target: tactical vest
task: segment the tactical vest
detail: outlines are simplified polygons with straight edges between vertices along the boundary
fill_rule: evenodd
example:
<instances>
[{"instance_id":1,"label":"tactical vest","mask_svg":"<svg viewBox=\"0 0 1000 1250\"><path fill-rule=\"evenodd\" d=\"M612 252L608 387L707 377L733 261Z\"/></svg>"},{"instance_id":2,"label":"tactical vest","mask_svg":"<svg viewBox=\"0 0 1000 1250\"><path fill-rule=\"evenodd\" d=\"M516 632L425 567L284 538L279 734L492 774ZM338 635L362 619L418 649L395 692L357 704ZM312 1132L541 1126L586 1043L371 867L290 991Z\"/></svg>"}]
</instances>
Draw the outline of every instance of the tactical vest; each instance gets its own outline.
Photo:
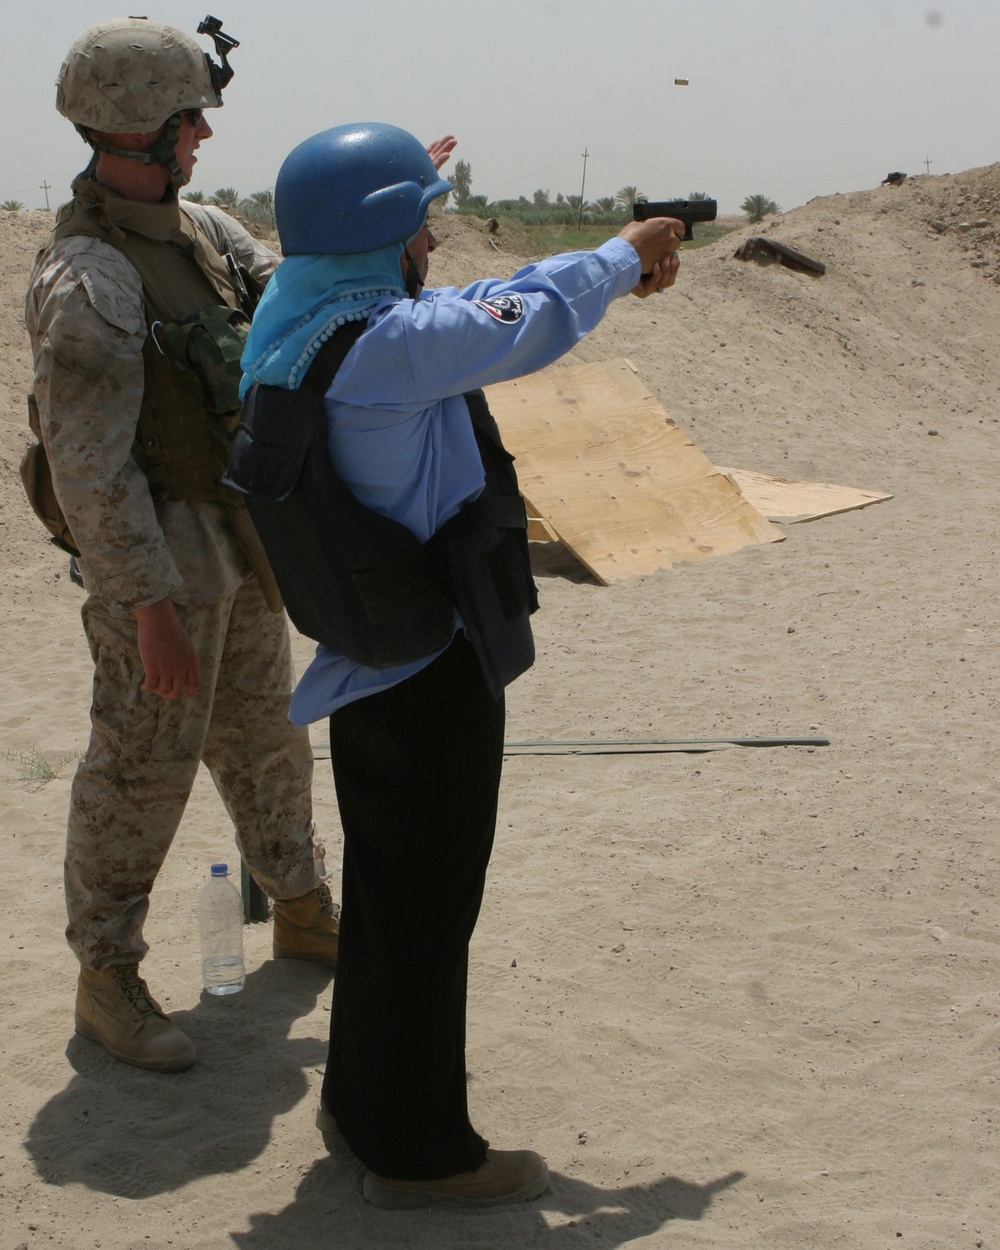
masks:
<instances>
[{"instance_id":1,"label":"tactical vest","mask_svg":"<svg viewBox=\"0 0 1000 1250\"><path fill-rule=\"evenodd\" d=\"M135 269L141 281L148 332L143 346L144 392L131 454L148 481L154 503L176 500L222 502L272 610L281 610L281 599L240 495L221 485L239 412L240 357L249 327L244 280L232 255L222 256L192 220L175 202L144 204L107 195L103 188L85 178L74 182L74 199L60 209L49 243L80 235L99 238L119 250ZM43 519L59 544L75 552L68 529L45 477L52 478L41 446L29 449L21 475L37 513L36 496L46 496ZM37 408L29 395L29 420L40 441Z\"/></svg>"},{"instance_id":2,"label":"tactical vest","mask_svg":"<svg viewBox=\"0 0 1000 1250\"><path fill-rule=\"evenodd\" d=\"M226 263L184 211L170 203L151 205L103 197L93 184L77 182L74 199L60 210L52 236L53 242L80 234L100 238L121 252L138 273L142 285L148 331L143 350L145 385L132 454L149 481L153 500L221 500L220 479L228 458L228 437L238 420L239 353L233 363L228 388L223 377L214 397L206 392L196 355L199 330L191 333L202 314L209 328L199 333L211 335L217 325L244 326L228 343L230 357L236 339L244 338L250 321L241 310Z\"/></svg>"},{"instance_id":3,"label":"tactical vest","mask_svg":"<svg viewBox=\"0 0 1000 1250\"><path fill-rule=\"evenodd\" d=\"M525 509L512 463L481 390L465 396L485 474L485 490L423 543L404 525L363 506L339 476L330 457L324 397L339 366L365 326L350 322L325 343L297 391L255 384L246 395L225 483L243 492L292 620L301 633L360 663L381 668L421 658L447 646L453 634L457 606L493 697L535 661L529 616L539 606L528 554Z\"/></svg>"}]
</instances>

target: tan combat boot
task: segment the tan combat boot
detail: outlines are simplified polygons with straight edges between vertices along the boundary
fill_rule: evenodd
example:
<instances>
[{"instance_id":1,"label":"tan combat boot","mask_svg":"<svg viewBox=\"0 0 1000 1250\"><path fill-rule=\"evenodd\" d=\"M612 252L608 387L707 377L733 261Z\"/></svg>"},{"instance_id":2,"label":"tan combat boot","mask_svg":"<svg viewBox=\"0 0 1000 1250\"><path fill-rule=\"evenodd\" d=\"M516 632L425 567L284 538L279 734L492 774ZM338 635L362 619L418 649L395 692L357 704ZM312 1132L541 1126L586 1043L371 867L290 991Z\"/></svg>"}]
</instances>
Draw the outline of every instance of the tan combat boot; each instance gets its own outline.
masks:
<instances>
[{"instance_id":1,"label":"tan combat boot","mask_svg":"<svg viewBox=\"0 0 1000 1250\"><path fill-rule=\"evenodd\" d=\"M75 1027L79 1034L102 1045L114 1058L141 1068L163 1072L180 1071L191 1066L197 1058L194 1045L184 1032L168 1018L150 994L146 982L139 976L137 964L112 966L97 972L82 966L77 987Z\"/></svg>"},{"instance_id":2,"label":"tan combat boot","mask_svg":"<svg viewBox=\"0 0 1000 1250\"><path fill-rule=\"evenodd\" d=\"M546 1163L540 1155L531 1150L507 1151L487 1149L485 1160L479 1168L438 1180L424 1181L391 1180L366 1171L363 1184L364 1197L375 1206L386 1209L408 1209L436 1205L467 1207L485 1207L528 1200L537 1197L547 1188L549 1176Z\"/></svg>"},{"instance_id":3,"label":"tan combat boot","mask_svg":"<svg viewBox=\"0 0 1000 1250\"><path fill-rule=\"evenodd\" d=\"M338 955L340 907L333 902L329 887L324 883L300 898L289 900L275 900L273 912L273 956L307 960L335 969Z\"/></svg>"}]
</instances>

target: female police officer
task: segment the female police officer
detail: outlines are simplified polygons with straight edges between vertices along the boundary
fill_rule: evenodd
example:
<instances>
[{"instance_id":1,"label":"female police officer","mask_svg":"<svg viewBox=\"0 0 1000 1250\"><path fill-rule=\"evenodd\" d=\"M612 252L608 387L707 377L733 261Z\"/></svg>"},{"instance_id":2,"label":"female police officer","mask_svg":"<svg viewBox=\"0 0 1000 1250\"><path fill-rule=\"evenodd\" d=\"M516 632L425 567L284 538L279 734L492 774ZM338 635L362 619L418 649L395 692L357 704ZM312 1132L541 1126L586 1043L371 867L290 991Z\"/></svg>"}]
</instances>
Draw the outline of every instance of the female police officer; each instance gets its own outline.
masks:
<instances>
[{"instance_id":1,"label":"female police officer","mask_svg":"<svg viewBox=\"0 0 1000 1250\"><path fill-rule=\"evenodd\" d=\"M430 203L450 189L416 138L391 125L340 126L307 139L283 162L274 199L284 259L258 307L244 356L244 414L227 480L244 491L294 621L322 644L293 696L292 718L303 724L329 715L332 762L344 833L342 924L320 1127L340 1130L366 1167L365 1196L379 1206L480 1205L535 1197L547 1184L546 1164L536 1152L492 1150L470 1125L466 1100L465 1027L468 946L478 913L493 839L503 750L505 686L534 661L528 616L536 605L517 483L479 387L539 370L569 350L598 323L611 301L632 291L641 296L674 283L681 223L662 219L631 224L595 252L563 255L526 267L508 281L482 280L463 290L422 290L435 240L426 220Z\"/></svg>"}]
</instances>

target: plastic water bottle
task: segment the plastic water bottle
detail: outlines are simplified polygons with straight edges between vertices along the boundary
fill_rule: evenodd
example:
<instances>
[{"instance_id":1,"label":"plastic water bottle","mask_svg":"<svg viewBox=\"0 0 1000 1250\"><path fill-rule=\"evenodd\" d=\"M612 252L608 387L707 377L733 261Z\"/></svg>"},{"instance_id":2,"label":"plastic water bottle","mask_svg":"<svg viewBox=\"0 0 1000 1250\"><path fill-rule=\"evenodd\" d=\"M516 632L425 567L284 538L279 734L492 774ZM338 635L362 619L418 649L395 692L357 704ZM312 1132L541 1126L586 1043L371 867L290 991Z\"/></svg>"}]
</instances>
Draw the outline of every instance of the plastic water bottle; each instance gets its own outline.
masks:
<instances>
[{"instance_id":1,"label":"plastic water bottle","mask_svg":"<svg viewBox=\"0 0 1000 1250\"><path fill-rule=\"evenodd\" d=\"M314 862L316 877L317 882L322 882L326 880L329 874L326 864L325 853L325 847L323 843L316 833L315 822L312 827Z\"/></svg>"},{"instance_id":2,"label":"plastic water bottle","mask_svg":"<svg viewBox=\"0 0 1000 1250\"><path fill-rule=\"evenodd\" d=\"M211 865L211 876L201 894L199 909L203 983L208 993L215 995L225 995L239 992L245 984L245 967L243 951L243 908L240 894L228 877L228 867L224 862Z\"/></svg>"}]
</instances>

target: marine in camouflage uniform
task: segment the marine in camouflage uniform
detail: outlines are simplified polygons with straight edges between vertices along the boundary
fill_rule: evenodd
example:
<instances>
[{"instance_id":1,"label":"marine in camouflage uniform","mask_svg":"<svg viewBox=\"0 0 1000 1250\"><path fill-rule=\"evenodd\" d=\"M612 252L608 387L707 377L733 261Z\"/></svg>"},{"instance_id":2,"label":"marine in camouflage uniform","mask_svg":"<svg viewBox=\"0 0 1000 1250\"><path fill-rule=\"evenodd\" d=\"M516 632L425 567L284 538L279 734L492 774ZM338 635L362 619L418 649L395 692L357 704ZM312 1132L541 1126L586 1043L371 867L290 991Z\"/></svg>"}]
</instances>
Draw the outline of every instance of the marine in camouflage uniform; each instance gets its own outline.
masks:
<instances>
[{"instance_id":1,"label":"marine in camouflage uniform","mask_svg":"<svg viewBox=\"0 0 1000 1250\"><path fill-rule=\"evenodd\" d=\"M209 402L193 396L190 375L159 352L164 326L217 305L238 309L247 286L266 282L278 259L218 209L178 203L177 190L191 175L196 147L212 133L201 110L219 105L229 70L223 42L221 67L184 33L145 19L118 19L88 29L74 44L60 74L57 105L95 150L35 263L25 311L34 354L34 404L54 489L89 593L81 614L95 664L91 740L72 784L65 871L69 943L81 962L75 1027L123 1061L162 1071L181 1070L196 1059L193 1044L161 1011L138 973L149 894L177 829L200 762L205 762L234 823L239 849L256 880L275 900L274 953L336 965L338 912L316 874L311 811L312 756L307 733L287 720L292 671L286 618L247 516L218 486L226 439Z\"/></svg>"}]
</instances>

